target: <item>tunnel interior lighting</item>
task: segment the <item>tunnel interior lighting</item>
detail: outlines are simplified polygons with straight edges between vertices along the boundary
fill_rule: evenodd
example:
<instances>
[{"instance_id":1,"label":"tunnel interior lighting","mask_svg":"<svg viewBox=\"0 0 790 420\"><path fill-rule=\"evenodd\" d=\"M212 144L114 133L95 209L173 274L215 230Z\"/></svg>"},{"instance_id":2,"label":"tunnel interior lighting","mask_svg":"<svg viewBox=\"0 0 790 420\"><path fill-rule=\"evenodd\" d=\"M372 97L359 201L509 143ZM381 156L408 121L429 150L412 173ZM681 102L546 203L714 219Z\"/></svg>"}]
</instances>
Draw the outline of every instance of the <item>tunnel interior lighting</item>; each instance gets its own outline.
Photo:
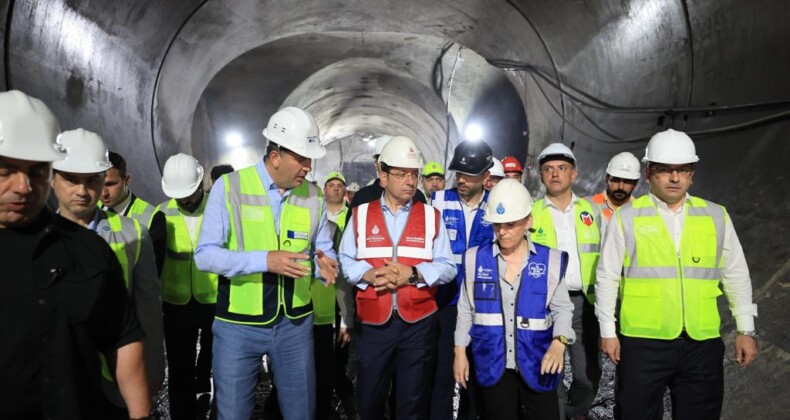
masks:
<instances>
[{"instance_id":1,"label":"tunnel interior lighting","mask_svg":"<svg viewBox=\"0 0 790 420\"><path fill-rule=\"evenodd\" d=\"M237 132L231 132L226 134L225 138L225 142L228 147L237 147L241 146L244 142L243 136Z\"/></svg>"},{"instance_id":2,"label":"tunnel interior lighting","mask_svg":"<svg viewBox=\"0 0 790 420\"><path fill-rule=\"evenodd\" d=\"M481 126L476 123L471 123L466 126L464 131L464 135L465 139L472 141L478 141L482 139L483 135L483 130Z\"/></svg>"}]
</instances>

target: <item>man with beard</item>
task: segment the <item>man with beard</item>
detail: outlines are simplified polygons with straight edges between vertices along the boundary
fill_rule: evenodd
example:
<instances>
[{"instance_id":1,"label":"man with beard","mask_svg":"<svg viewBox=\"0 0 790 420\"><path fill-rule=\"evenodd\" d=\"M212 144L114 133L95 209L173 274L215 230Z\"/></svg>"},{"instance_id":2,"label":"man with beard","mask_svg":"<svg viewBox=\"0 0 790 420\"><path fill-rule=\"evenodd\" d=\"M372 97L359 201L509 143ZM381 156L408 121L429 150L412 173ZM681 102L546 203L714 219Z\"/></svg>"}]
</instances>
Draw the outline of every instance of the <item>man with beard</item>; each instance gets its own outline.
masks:
<instances>
[{"instance_id":1,"label":"man with beard","mask_svg":"<svg viewBox=\"0 0 790 420\"><path fill-rule=\"evenodd\" d=\"M576 159L570 148L560 143L552 143L542 150L538 157L539 173L546 190L546 196L535 203L532 211L534 232L531 239L536 243L564 251L570 255L565 280L574 307L572 324L577 340L568 346L573 378L570 389L566 394L564 385L558 389L561 418L585 418L597 393L601 372L598 345L598 324L594 314L594 295L595 271L599 257L601 216L599 207L588 200L580 198L573 193L572 184L576 177Z\"/></svg>"},{"instance_id":2,"label":"man with beard","mask_svg":"<svg viewBox=\"0 0 790 420\"><path fill-rule=\"evenodd\" d=\"M593 203L598 204L606 221L608 221L615 210L628 202L633 200L632 194L640 178L640 164L637 158L631 152L623 152L614 156L608 164L606 171L606 177L607 189L589 198Z\"/></svg>"},{"instance_id":3,"label":"man with beard","mask_svg":"<svg viewBox=\"0 0 790 420\"><path fill-rule=\"evenodd\" d=\"M457 303L464 272L462 261L463 255L467 249L493 240L493 228L484 218L484 210L489 192L483 188L493 163L492 150L488 144L482 141L473 141L467 140L457 144L449 169L456 172L456 188L435 192L432 198L432 205L442 213L442 219L447 229L456 266L457 274L454 281L440 287L437 296L437 302L439 306L439 337L438 354L432 399L431 420L452 419L455 382L453 374L454 350L454 338L457 314ZM474 418L476 412L474 380L461 392L459 419Z\"/></svg>"}]
</instances>

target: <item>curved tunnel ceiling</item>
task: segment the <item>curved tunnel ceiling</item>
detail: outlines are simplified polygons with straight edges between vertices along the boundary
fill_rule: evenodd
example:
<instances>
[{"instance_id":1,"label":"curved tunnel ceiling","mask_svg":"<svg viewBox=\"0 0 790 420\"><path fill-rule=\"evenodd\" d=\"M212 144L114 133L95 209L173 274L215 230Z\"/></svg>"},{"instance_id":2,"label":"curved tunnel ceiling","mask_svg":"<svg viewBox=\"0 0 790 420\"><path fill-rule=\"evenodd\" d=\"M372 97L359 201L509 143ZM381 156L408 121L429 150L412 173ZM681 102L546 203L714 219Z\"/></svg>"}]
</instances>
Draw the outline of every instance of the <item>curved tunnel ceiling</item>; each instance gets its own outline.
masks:
<instances>
[{"instance_id":1,"label":"curved tunnel ceiling","mask_svg":"<svg viewBox=\"0 0 790 420\"><path fill-rule=\"evenodd\" d=\"M561 141L573 147L579 161L578 194L600 190L608 157L624 149L641 155L646 136L668 127L694 132L700 157L692 192L726 205L744 244L762 316L757 325L779 334L786 301L790 254L783 237L790 233L786 156L790 156L786 103L772 103L790 98L790 57L788 53L790 2L778 0L747 2L732 0L525 0L275 1L209 0L102 2L88 0L0 1L3 63L0 78L6 89L21 89L44 100L58 116L64 129L81 127L98 132L130 161L134 190L154 201L162 198L157 169L172 152L191 151L208 163L221 157L221 142L232 127L253 147L238 158L255 159L255 143L269 115L285 104L298 104L311 108L331 140L330 153L346 164L367 154L365 138L403 129L418 138L430 158L443 159L447 123L444 106L449 103L451 144L469 121L483 120L491 127L508 126L506 131L488 133L497 154L520 154L530 166L533 158L548 142ZM790 373L763 366L741 374L727 385L726 413L737 413L741 404L765 410L761 417L772 418L790 411L790 399L762 405L765 393L746 385L767 377L790 381ZM774 360L790 360L788 339L771 341ZM528 187L541 194L532 166ZM749 103L762 105L729 110L720 107ZM742 123L748 128L710 132ZM772 120L772 124L750 124L761 117ZM317 171L327 170L326 162L317 162ZM503 97L513 106L502 112Z\"/></svg>"}]
</instances>

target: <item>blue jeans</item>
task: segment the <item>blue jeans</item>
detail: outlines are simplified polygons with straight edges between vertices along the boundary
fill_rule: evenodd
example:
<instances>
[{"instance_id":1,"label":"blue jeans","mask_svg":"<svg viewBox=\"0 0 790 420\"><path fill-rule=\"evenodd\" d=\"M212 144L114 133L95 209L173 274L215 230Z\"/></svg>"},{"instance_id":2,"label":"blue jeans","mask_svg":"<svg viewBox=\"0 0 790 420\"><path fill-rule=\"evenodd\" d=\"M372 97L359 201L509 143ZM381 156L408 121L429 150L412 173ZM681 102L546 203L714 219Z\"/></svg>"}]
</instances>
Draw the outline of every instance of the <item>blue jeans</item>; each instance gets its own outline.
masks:
<instances>
[{"instance_id":1,"label":"blue jeans","mask_svg":"<svg viewBox=\"0 0 790 420\"><path fill-rule=\"evenodd\" d=\"M254 393L263 355L268 354L272 361L274 383L278 391L278 399L284 419L289 420L312 420L315 416L315 369L313 347L313 315L297 320L292 320L283 316L269 326L263 327L235 324L215 319L213 326L213 362L214 382L219 420L230 420L247 419L251 417L255 397Z\"/></svg>"}]
</instances>

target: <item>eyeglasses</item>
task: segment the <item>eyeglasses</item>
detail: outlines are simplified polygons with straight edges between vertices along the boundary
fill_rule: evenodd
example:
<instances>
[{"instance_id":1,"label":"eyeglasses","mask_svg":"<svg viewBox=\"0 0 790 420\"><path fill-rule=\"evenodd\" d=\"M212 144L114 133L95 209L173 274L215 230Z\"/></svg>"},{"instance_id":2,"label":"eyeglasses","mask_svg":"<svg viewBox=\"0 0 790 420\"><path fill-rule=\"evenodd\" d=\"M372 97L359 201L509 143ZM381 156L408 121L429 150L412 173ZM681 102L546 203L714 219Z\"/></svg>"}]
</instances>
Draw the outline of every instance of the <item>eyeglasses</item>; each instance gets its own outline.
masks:
<instances>
[{"instance_id":1,"label":"eyeglasses","mask_svg":"<svg viewBox=\"0 0 790 420\"><path fill-rule=\"evenodd\" d=\"M654 174L663 175L672 175L675 171L679 175L685 177L690 176L693 171L693 166L689 165L685 165L677 167L673 167L661 164L652 164L649 168Z\"/></svg>"},{"instance_id":2,"label":"eyeglasses","mask_svg":"<svg viewBox=\"0 0 790 420\"><path fill-rule=\"evenodd\" d=\"M419 173L415 172L388 172L387 174L402 182L408 178L408 179L412 180L412 179L416 181L420 179L420 177Z\"/></svg>"},{"instance_id":3,"label":"eyeglasses","mask_svg":"<svg viewBox=\"0 0 790 420\"><path fill-rule=\"evenodd\" d=\"M543 166L540 171L547 175L548 175L556 171L560 173L565 173L571 170L572 168L571 166L565 165L560 165L556 167L548 166Z\"/></svg>"}]
</instances>

